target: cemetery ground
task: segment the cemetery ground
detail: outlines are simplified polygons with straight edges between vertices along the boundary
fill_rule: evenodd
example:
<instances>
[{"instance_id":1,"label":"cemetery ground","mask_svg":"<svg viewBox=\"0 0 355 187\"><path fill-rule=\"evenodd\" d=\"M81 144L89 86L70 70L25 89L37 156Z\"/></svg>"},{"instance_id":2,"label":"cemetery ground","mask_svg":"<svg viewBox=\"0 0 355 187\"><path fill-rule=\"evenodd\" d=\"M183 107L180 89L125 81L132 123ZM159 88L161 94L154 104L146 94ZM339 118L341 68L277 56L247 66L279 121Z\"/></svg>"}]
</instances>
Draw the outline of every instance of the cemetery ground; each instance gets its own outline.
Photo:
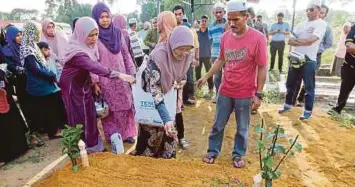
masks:
<instances>
[{"instance_id":1,"label":"cemetery ground","mask_svg":"<svg viewBox=\"0 0 355 187\"><path fill-rule=\"evenodd\" d=\"M343 122L334 120L325 114L325 107L321 106L316 108L312 119L305 122L299 121L298 118L302 111L301 108L295 108L290 112L280 116L277 112L280 104L264 104L257 115L253 115L249 133L249 149L246 157L247 165L242 169L236 169L232 167L231 154L236 126L234 115L232 115L225 130L222 152L213 165L204 164L201 160L206 153L208 136L213 123L215 107L210 101L201 99L195 107L185 107L184 116L186 135L190 142L190 148L184 151L179 149L177 158L172 160L165 160L125 155L116 156L110 153L95 154L90 157L91 167L84 169L79 169L79 173L72 173L69 165L48 179L37 185L40 186L150 186L229 186L237 185L252 186L252 177L260 172L258 154L255 153L256 145L259 135L253 131L263 117L268 128L276 124L282 126L290 138L300 135L299 140L304 149L293 157L288 157L281 167L282 174L280 179L274 182L274 186L352 186L355 182L353 162L355 158L355 149L354 128L350 126L342 126ZM2 167L0 171L0 186L21 186L43 168L60 156L62 147L59 140L47 140L46 146L32 150L14 161ZM129 144L125 145L127 153L134 148ZM104 165L105 170L99 168ZM110 150L109 144L105 147Z\"/></svg>"}]
</instances>

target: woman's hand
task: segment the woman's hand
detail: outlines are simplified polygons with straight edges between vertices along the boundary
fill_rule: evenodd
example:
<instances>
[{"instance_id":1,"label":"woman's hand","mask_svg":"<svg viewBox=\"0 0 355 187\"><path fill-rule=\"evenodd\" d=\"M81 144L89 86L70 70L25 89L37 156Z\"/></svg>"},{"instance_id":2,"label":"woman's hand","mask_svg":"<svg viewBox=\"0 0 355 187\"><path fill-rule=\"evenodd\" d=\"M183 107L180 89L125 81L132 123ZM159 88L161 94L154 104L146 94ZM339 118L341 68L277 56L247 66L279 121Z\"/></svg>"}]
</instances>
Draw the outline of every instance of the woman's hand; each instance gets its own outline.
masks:
<instances>
[{"instance_id":1,"label":"woman's hand","mask_svg":"<svg viewBox=\"0 0 355 187\"><path fill-rule=\"evenodd\" d=\"M119 76L119 78L123 81L127 82L131 84L134 84L135 82L136 81L134 76L125 74L123 73L122 72Z\"/></svg>"},{"instance_id":2,"label":"woman's hand","mask_svg":"<svg viewBox=\"0 0 355 187\"><path fill-rule=\"evenodd\" d=\"M93 86L94 93L96 96L100 94L101 92L101 90L98 84L96 82Z\"/></svg>"},{"instance_id":3,"label":"woman's hand","mask_svg":"<svg viewBox=\"0 0 355 187\"><path fill-rule=\"evenodd\" d=\"M172 138L176 140L178 139L177 136L177 132L174 126L174 122L173 121L169 121L165 123L164 128L165 132L167 136Z\"/></svg>"},{"instance_id":4,"label":"woman's hand","mask_svg":"<svg viewBox=\"0 0 355 187\"><path fill-rule=\"evenodd\" d=\"M187 81L186 80L182 80L182 82L181 80L178 84L175 80L174 84L174 88L177 89L182 89L185 85Z\"/></svg>"}]
</instances>

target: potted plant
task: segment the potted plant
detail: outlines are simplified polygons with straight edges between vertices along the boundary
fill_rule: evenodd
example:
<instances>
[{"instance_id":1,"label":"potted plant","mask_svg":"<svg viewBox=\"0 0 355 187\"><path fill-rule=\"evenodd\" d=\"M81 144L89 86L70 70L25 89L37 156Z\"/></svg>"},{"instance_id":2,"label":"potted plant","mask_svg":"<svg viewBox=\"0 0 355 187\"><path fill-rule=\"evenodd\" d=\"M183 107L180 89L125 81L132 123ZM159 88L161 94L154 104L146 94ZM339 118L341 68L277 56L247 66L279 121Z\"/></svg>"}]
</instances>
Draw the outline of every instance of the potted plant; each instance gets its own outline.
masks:
<instances>
[{"instance_id":1,"label":"potted plant","mask_svg":"<svg viewBox=\"0 0 355 187\"><path fill-rule=\"evenodd\" d=\"M62 142L64 147L63 148L62 152L63 154L67 154L71 160L72 164L72 170L75 172L79 171L78 170L77 159L80 155L80 152L78 144L81 138L82 128L84 126L80 125L76 125L76 127L71 127L67 125L64 126L66 127L62 132L63 139Z\"/></svg>"},{"instance_id":2,"label":"potted plant","mask_svg":"<svg viewBox=\"0 0 355 187\"><path fill-rule=\"evenodd\" d=\"M298 153L302 151L302 145L297 142L299 135L297 135L295 139L290 139L287 141L289 145L285 145L285 143L279 143L280 141L284 142L289 137L285 134L285 130L279 125L271 127L271 132L269 133L266 132L264 124L264 120L262 118L261 124L255 128L255 132L260 134L260 138L257 144L257 151L256 151L259 155L260 168L261 172L261 178L265 180L265 187L272 187L272 180L280 178L281 174L281 170L279 168L281 164L285 159L288 155L294 156L295 153L293 149L294 147ZM287 150L286 146L289 146Z\"/></svg>"}]
</instances>

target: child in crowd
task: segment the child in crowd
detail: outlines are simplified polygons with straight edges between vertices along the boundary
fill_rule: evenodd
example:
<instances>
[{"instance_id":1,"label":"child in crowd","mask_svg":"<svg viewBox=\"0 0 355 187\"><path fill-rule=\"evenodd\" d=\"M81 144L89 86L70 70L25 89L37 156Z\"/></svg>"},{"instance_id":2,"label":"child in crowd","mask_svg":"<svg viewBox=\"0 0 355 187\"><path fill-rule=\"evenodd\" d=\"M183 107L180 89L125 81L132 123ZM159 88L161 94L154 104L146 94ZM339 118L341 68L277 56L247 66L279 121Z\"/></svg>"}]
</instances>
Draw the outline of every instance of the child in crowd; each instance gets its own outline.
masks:
<instances>
[{"instance_id":1,"label":"child in crowd","mask_svg":"<svg viewBox=\"0 0 355 187\"><path fill-rule=\"evenodd\" d=\"M54 56L56 55L51 55L51 51L49 47L48 43L44 42L37 43L37 44L41 51L43 55L44 56L47 63L46 65L50 71L51 71L56 74L56 79L58 83L61 75L62 70L62 66L60 65L59 60Z\"/></svg>"}]
</instances>

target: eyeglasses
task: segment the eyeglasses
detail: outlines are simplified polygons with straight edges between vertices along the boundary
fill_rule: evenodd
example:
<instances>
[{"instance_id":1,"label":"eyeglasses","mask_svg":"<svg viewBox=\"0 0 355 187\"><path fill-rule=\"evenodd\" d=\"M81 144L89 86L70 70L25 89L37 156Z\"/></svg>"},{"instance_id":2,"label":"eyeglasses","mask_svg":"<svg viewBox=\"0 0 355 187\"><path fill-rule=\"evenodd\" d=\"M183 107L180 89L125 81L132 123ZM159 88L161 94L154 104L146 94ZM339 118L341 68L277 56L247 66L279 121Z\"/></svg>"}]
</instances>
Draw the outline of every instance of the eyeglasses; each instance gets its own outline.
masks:
<instances>
[{"instance_id":1,"label":"eyeglasses","mask_svg":"<svg viewBox=\"0 0 355 187\"><path fill-rule=\"evenodd\" d=\"M206 23L207 23L207 20L201 20L201 22Z\"/></svg>"},{"instance_id":2,"label":"eyeglasses","mask_svg":"<svg viewBox=\"0 0 355 187\"><path fill-rule=\"evenodd\" d=\"M306 11L308 12L312 12L316 9L312 7L311 8L307 8Z\"/></svg>"}]
</instances>

